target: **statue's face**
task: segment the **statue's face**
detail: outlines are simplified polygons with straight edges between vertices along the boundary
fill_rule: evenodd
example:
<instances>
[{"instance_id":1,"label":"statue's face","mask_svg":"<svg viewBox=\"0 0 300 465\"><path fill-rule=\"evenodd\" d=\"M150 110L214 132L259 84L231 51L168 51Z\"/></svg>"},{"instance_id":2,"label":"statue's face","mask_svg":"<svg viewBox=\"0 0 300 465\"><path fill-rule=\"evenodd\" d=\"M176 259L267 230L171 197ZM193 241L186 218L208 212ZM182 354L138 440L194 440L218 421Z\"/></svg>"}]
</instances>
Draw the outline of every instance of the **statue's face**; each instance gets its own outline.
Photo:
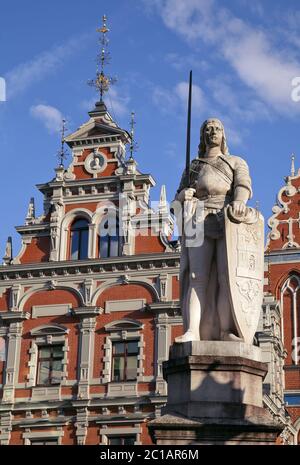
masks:
<instances>
[{"instance_id":1,"label":"statue's face","mask_svg":"<svg viewBox=\"0 0 300 465\"><path fill-rule=\"evenodd\" d=\"M223 129L221 123L217 120L208 120L208 121L205 127L204 132L205 143L207 147L219 146L221 147L223 136Z\"/></svg>"}]
</instances>

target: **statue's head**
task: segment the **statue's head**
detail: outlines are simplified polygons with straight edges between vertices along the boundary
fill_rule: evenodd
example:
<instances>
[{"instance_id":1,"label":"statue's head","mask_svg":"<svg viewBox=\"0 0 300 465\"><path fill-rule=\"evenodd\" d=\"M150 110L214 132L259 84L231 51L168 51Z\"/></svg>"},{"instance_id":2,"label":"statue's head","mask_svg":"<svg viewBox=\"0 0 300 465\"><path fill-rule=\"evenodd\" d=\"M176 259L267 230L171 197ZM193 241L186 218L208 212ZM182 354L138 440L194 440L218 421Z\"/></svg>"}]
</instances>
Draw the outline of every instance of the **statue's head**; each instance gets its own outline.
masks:
<instances>
[{"instance_id":1,"label":"statue's head","mask_svg":"<svg viewBox=\"0 0 300 465\"><path fill-rule=\"evenodd\" d=\"M207 147L218 146L220 147L220 151L225 155L229 155L229 151L227 146L225 133L223 124L219 119L215 118L210 118L205 120L201 127L200 132L200 141L198 149L198 157L204 157L207 149Z\"/></svg>"}]
</instances>

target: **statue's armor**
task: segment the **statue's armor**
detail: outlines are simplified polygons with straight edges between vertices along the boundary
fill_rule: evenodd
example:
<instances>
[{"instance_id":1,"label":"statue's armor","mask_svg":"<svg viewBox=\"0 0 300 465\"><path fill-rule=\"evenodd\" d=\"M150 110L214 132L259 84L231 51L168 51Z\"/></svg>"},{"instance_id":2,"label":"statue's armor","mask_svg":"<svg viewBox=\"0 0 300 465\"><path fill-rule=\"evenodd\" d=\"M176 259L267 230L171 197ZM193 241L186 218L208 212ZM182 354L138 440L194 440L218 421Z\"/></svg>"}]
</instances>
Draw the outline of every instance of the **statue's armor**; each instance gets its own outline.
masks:
<instances>
[{"instance_id":1,"label":"statue's armor","mask_svg":"<svg viewBox=\"0 0 300 465\"><path fill-rule=\"evenodd\" d=\"M234 191L237 186L241 186L249 190L249 198L252 194L251 185L251 181L247 164L244 160L239 157L227 155L219 155L221 156L210 158L197 158L192 161L190 167L190 179L188 183L186 172L183 173L180 185L177 194L184 188L190 187L196 189L195 197L204 202L204 208L205 224L204 228L205 236L217 238L223 235L223 225L224 221L223 211L224 207L234 200Z\"/></svg>"}]
</instances>

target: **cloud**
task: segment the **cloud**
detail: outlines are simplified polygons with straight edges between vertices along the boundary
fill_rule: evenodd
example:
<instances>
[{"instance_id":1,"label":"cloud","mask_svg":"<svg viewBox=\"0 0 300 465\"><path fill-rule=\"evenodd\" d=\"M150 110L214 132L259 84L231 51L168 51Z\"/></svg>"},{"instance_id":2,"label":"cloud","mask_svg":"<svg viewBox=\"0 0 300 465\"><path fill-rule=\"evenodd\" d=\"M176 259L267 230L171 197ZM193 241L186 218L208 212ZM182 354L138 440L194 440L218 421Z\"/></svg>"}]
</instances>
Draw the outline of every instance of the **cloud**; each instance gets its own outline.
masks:
<instances>
[{"instance_id":1,"label":"cloud","mask_svg":"<svg viewBox=\"0 0 300 465\"><path fill-rule=\"evenodd\" d=\"M188 97L188 88L189 86L187 82L179 82L171 89L166 89L158 86L154 87L152 94L152 99L155 105L159 107L163 113L168 113L175 112L184 108L186 112ZM198 85L194 84L192 86L192 103L193 109L199 112L203 112L206 105L204 95L202 89Z\"/></svg>"},{"instance_id":2,"label":"cloud","mask_svg":"<svg viewBox=\"0 0 300 465\"><path fill-rule=\"evenodd\" d=\"M84 47L91 34L83 34L76 38L73 38L62 44L40 54L28 61L20 64L6 74L5 76L7 84L7 98L9 99L13 98L27 90L27 88L40 81L49 75L54 73L59 67L63 66L65 60L78 53L78 50Z\"/></svg>"},{"instance_id":3,"label":"cloud","mask_svg":"<svg viewBox=\"0 0 300 465\"><path fill-rule=\"evenodd\" d=\"M112 112L112 114L120 117L125 115L129 115L130 113L128 106L130 99L131 98L127 95L120 95L119 91L114 87L111 87L108 93L107 99L107 105L108 109Z\"/></svg>"},{"instance_id":4,"label":"cloud","mask_svg":"<svg viewBox=\"0 0 300 465\"><path fill-rule=\"evenodd\" d=\"M206 60L200 59L197 56L193 55L183 55L183 56L176 53L168 53L165 58L166 62L171 65L171 66L177 70L185 70L189 68L192 69L198 69L202 71L207 71L210 67L208 62Z\"/></svg>"},{"instance_id":5,"label":"cloud","mask_svg":"<svg viewBox=\"0 0 300 465\"><path fill-rule=\"evenodd\" d=\"M230 109L230 114L240 119L241 118L248 121L254 121L258 119L270 119L271 115L267 106L253 95L254 94L251 90L249 91L245 90L241 91L231 78L223 75L219 75L215 79L211 79L206 82L206 85L212 98L219 108L222 108L227 111Z\"/></svg>"},{"instance_id":6,"label":"cloud","mask_svg":"<svg viewBox=\"0 0 300 465\"><path fill-rule=\"evenodd\" d=\"M197 85L193 84L192 87L192 101L193 109L199 111L203 111L204 107L204 97L202 89ZM189 86L187 82L179 82L175 87L175 92L181 101L183 105L187 106L188 96Z\"/></svg>"},{"instance_id":7,"label":"cloud","mask_svg":"<svg viewBox=\"0 0 300 465\"><path fill-rule=\"evenodd\" d=\"M267 31L263 31L247 23L242 19L234 15L228 8L224 8L218 1L210 0L153 0L144 0L148 6L151 4L159 13L166 26L194 45L196 41L200 40L209 46L210 53L220 56L230 65L245 87L254 91L259 99L267 104L278 112L287 115L292 115L299 112L300 106L295 104L291 98L292 87L291 82L293 77L299 75L300 62L295 59L293 50L286 45L276 43L274 35Z\"/></svg>"},{"instance_id":8,"label":"cloud","mask_svg":"<svg viewBox=\"0 0 300 465\"><path fill-rule=\"evenodd\" d=\"M50 133L58 133L61 129L63 116L61 112L56 108L52 106L41 104L30 107L30 114L42 122Z\"/></svg>"},{"instance_id":9,"label":"cloud","mask_svg":"<svg viewBox=\"0 0 300 465\"><path fill-rule=\"evenodd\" d=\"M121 117L128 114L128 119L131 111L128 106L130 101L130 98L127 93L124 95L120 95L120 91L113 87L111 87L107 94L103 97L108 110L114 118ZM91 111L95 106L96 101L100 99L96 96L89 99L83 100L80 106L87 111Z\"/></svg>"}]
</instances>

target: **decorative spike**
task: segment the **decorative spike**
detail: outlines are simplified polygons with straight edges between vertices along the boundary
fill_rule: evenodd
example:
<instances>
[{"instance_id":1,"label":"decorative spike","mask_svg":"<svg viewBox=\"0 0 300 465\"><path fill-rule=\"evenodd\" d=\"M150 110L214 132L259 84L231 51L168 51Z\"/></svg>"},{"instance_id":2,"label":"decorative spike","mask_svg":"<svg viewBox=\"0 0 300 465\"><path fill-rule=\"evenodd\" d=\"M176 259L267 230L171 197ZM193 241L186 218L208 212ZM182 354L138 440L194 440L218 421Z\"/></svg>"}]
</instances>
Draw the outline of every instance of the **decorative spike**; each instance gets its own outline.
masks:
<instances>
[{"instance_id":1,"label":"decorative spike","mask_svg":"<svg viewBox=\"0 0 300 465\"><path fill-rule=\"evenodd\" d=\"M133 111L131 112L130 129L130 134L131 138L130 147L130 159L133 159L133 153L137 150L138 146L135 140L134 135L134 127L136 123L135 118L135 112Z\"/></svg>"},{"instance_id":2,"label":"decorative spike","mask_svg":"<svg viewBox=\"0 0 300 465\"><path fill-rule=\"evenodd\" d=\"M291 156L291 176L294 177L295 175L295 156L293 153Z\"/></svg>"},{"instance_id":3,"label":"decorative spike","mask_svg":"<svg viewBox=\"0 0 300 465\"><path fill-rule=\"evenodd\" d=\"M100 52L97 57L96 64L97 62L96 79L88 81L88 85L92 86L99 92L100 96L100 103L103 103L103 97L104 93L108 91L111 85L116 82L116 78L111 77L105 74L104 69L106 64L108 64L110 60L110 56L107 50L108 46L108 40L106 36L109 31L106 25L107 19L106 14L102 18L102 27L95 30L100 34L99 40L100 48Z\"/></svg>"},{"instance_id":4,"label":"decorative spike","mask_svg":"<svg viewBox=\"0 0 300 465\"><path fill-rule=\"evenodd\" d=\"M64 167L64 161L68 156L68 154L65 148L65 132L67 131L66 124L66 120L64 119L62 119L62 127L60 133L61 131L61 145L60 149L57 154L57 156L59 160L59 167Z\"/></svg>"},{"instance_id":5,"label":"decorative spike","mask_svg":"<svg viewBox=\"0 0 300 465\"><path fill-rule=\"evenodd\" d=\"M27 224L28 224L32 223L35 218L35 201L33 196L30 200L26 217L25 222Z\"/></svg>"},{"instance_id":6,"label":"decorative spike","mask_svg":"<svg viewBox=\"0 0 300 465\"><path fill-rule=\"evenodd\" d=\"M166 189L165 185L162 185L160 193L159 208L159 210L160 212L168 210L167 209L167 204Z\"/></svg>"},{"instance_id":7,"label":"decorative spike","mask_svg":"<svg viewBox=\"0 0 300 465\"><path fill-rule=\"evenodd\" d=\"M9 236L6 243L5 254L3 258L3 263L5 266L10 265L13 259L12 242L12 238L13 237Z\"/></svg>"}]
</instances>

